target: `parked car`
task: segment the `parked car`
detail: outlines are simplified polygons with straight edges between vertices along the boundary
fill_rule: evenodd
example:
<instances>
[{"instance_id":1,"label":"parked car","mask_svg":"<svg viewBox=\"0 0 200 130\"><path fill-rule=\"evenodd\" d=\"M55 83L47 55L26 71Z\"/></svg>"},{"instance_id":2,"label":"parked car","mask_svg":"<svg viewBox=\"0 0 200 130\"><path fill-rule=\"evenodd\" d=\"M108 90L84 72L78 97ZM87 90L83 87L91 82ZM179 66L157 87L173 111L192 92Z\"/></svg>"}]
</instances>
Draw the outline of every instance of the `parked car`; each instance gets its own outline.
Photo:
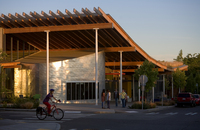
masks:
<instances>
[{"instance_id":1,"label":"parked car","mask_svg":"<svg viewBox=\"0 0 200 130\"><path fill-rule=\"evenodd\" d=\"M200 95L198 94L193 94L193 95L196 100L196 104L199 105L200 105Z\"/></svg>"},{"instance_id":2,"label":"parked car","mask_svg":"<svg viewBox=\"0 0 200 130\"><path fill-rule=\"evenodd\" d=\"M191 107L195 107L196 105L196 100L192 94L193 93L189 93L185 92L186 93L179 93L177 99L177 104L178 108L180 106L186 105L190 105Z\"/></svg>"}]
</instances>

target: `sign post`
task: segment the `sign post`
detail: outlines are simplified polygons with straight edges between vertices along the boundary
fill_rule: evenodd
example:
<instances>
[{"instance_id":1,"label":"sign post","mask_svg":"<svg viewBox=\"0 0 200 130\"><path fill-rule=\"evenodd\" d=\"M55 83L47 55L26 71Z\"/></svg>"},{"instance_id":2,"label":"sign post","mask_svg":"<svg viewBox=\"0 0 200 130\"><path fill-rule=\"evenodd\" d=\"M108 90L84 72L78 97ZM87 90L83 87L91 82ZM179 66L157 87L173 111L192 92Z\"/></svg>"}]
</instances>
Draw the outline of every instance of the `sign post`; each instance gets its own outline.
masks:
<instances>
[{"instance_id":1,"label":"sign post","mask_svg":"<svg viewBox=\"0 0 200 130\"><path fill-rule=\"evenodd\" d=\"M148 77L145 75L141 75L139 79L139 81L142 87L142 111L143 109L143 103L144 91L146 84L148 80Z\"/></svg>"}]
</instances>

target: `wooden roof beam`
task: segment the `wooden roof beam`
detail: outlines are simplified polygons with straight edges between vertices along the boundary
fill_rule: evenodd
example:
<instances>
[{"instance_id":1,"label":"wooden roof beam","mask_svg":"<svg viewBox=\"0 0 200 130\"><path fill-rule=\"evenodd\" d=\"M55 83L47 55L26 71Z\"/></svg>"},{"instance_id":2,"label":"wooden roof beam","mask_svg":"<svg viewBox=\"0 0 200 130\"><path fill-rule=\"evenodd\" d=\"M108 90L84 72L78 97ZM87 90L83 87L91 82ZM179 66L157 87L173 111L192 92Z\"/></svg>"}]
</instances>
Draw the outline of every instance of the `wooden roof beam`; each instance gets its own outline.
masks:
<instances>
[{"instance_id":1,"label":"wooden roof beam","mask_svg":"<svg viewBox=\"0 0 200 130\"><path fill-rule=\"evenodd\" d=\"M55 14L55 13L50 10L49 11L49 15L50 13L59 24L64 25L59 19L58 16L59 18L59 16Z\"/></svg>"},{"instance_id":2,"label":"wooden roof beam","mask_svg":"<svg viewBox=\"0 0 200 130\"><path fill-rule=\"evenodd\" d=\"M36 26L39 26L38 22L35 22L35 19L31 17L25 13L23 11L23 16L27 18L30 22Z\"/></svg>"},{"instance_id":3,"label":"wooden roof beam","mask_svg":"<svg viewBox=\"0 0 200 130\"><path fill-rule=\"evenodd\" d=\"M72 46L75 48L80 48L80 46L79 46L72 41L71 39L66 37L66 35L61 34L63 33L57 32L59 35L60 36L69 42L71 45Z\"/></svg>"},{"instance_id":4,"label":"wooden roof beam","mask_svg":"<svg viewBox=\"0 0 200 130\"><path fill-rule=\"evenodd\" d=\"M134 72L138 69L123 69L122 72ZM157 68L158 70L158 72L164 72L164 69L162 68ZM113 70L113 72L120 72L120 70Z\"/></svg>"},{"instance_id":5,"label":"wooden roof beam","mask_svg":"<svg viewBox=\"0 0 200 130\"><path fill-rule=\"evenodd\" d=\"M117 52L121 51L126 52L132 52L136 51L135 47L107 47L106 49L105 47L104 50L104 52ZM101 49L103 49L104 48L98 48Z\"/></svg>"},{"instance_id":6,"label":"wooden roof beam","mask_svg":"<svg viewBox=\"0 0 200 130\"><path fill-rule=\"evenodd\" d=\"M57 31L65 31L80 30L93 30L95 28L103 29L108 28L113 28L112 23L100 23L96 24L86 24L72 25L68 25L56 26L40 27L32 27L20 28L4 29L4 34L19 33L24 33L39 32L44 32L44 30Z\"/></svg>"},{"instance_id":7,"label":"wooden roof beam","mask_svg":"<svg viewBox=\"0 0 200 130\"><path fill-rule=\"evenodd\" d=\"M17 13L15 13L15 16L20 19L21 19L21 21L30 27L32 26L32 23L24 17Z\"/></svg>"},{"instance_id":8,"label":"wooden roof beam","mask_svg":"<svg viewBox=\"0 0 200 130\"><path fill-rule=\"evenodd\" d=\"M73 9L73 11L78 17L82 22L86 24L87 22L84 20L82 19L84 19L82 15L75 9Z\"/></svg>"},{"instance_id":9,"label":"wooden roof beam","mask_svg":"<svg viewBox=\"0 0 200 130\"><path fill-rule=\"evenodd\" d=\"M142 62L122 62L122 66L136 66L141 65L144 63ZM105 66L120 66L120 62L105 62Z\"/></svg>"},{"instance_id":10,"label":"wooden roof beam","mask_svg":"<svg viewBox=\"0 0 200 130\"><path fill-rule=\"evenodd\" d=\"M34 11L35 12L30 12L30 15L37 19L38 20L44 25L48 26L50 24L43 18L45 17L43 17L36 12Z\"/></svg>"},{"instance_id":11,"label":"wooden roof beam","mask_svg":"<svg viewBox=\"0 0 200 130\"><path fill-rule=\"evenodd\" d=\"M49 15L47 14L43 11L41 11L41 13L45 18L46 16L46 18L52 25L56 25L56 22L55 24L52 20L51 22L51 17L52 17L53 20L53 17Z\"/></svg>"},{"instance_id":12,"label":"wooden roof beam","mask_svg":"<svg viewBox=\"0 0 200 130\"><path fill-rule=\"evenodd\" d=\"M79 22L77 21L72 13L66 9L65 11L76 24L79 24Z\"/></svg>"},{"instance_id":13,"label":"wooden roof beam","mask_svg":"<svg viewBox=\"0 0 200 130\"><path fill-rule=\"evenodd\" d=\"M24 27L27 25L21 21L22 20L9 13L8 15L11 19L15 20L13 21L15 22L21 26Z\"/></svg>"},{"instance_id":14,"label":"wooden roof beam","mask_svg":"<svg viewBox=\"0 0 200 130\"><path fill-rule=\"evenodd\" d=\"M68 19L66 15L65 15L59 10L57 10L57 12L62 18L62 19L70 25L71 23L66 19Z\"/></svg>"},{"instance_id":15,"label":"wooden roof beam","mask_svg":"<svg viewBox=\"0 0 200 130\"><path fill-rule=\"evenodd\" d=\"M90 10L86 8L85 10L89 15L91 19L92 17L93 21L95 21L97 24L98 22L95 18L95 16Z\"/></svg>"},{"instance_id":16,"label":"wooden roof beam","mask_svg":"<svg viewBox=\"0 0 200 130\"><path fill-rule=\"evenodd\" d=\"M95 22L96 21L91 18L89 13L83 8L82 7L82 12L85 14L87 19L89 19L90 22L95 23Z\"/></svg>"}]
</instances>

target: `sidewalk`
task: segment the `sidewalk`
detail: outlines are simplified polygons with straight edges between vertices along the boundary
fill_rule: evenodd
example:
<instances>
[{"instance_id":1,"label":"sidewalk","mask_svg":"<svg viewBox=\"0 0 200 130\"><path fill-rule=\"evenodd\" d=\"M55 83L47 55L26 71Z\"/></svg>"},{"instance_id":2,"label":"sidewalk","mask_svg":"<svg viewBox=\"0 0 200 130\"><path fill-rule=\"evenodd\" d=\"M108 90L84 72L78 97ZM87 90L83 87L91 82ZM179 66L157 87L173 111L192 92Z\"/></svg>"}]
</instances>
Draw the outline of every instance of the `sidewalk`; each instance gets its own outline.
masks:
<instances>
[{"instance_id":1,"label":"sidewalk","mask_svg":"<svg viewBox=\"0 0 200 130\"><path fill-rule=\"evenodd\" d=\"M18 120L14 120L7 119L3 120L0 120L0 130L14 130L12 129L17 130L60 130L60 124L56 123L28 123Z\"/></svg>"},{"instance_id":2,"label":"sidewalk","mask_svg":"<svg viewBox=\"0 0 200 130\"><path fill-rule=\"evenodd\" d=\"M110 109L103 109L101 108L101 104L96 105L94 104L58 104L57 107L62 109L66 113L102 113L100 114L107 113L136 113L147 112L151 112L160 110L167 109L174 107L175 106L157 106L156 108L148 109L140 110L142 109L130 109L127 107L133 104L131 103L127 103L126 108L122 108L120 103L117 108L113 102L111 102L110 107ZM20 109L4 108L0 108L0 111L34 111L37 109ZM45 105L44 104L40 104L40 106L45 107Z\"/></svg>"}]
</instances>

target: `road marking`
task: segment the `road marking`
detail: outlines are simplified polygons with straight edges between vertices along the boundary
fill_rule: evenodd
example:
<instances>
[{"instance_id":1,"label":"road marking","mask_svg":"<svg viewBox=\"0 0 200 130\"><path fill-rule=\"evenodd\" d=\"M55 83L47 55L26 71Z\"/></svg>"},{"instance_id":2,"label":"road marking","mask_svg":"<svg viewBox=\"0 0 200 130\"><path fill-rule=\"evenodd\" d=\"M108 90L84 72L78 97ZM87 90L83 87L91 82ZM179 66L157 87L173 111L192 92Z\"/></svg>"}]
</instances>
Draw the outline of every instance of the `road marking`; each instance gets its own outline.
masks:
<instances>
[{"instance_id":1,"label":"road marking","mask_svg":"<svg viewBox=\"0 0 200 130\"><path fill-rule=\"evenodd\" d=\"M81 113L81 111L65 111L65 113Z\"/></svg>"},{"instance_id":2,"label":"road marking","mask_svg":"<svg viewBox=\"0 0 200 130\"><path fill-rule=\"evenodd\" d=\"M154 112L150 113L147 113L147 115L156 115L160 113L158 112Z\"/></svg>"},{"instance_id":3,"label":"road marking","mask_svg":"<svg viewBox=\"0 0 200 130\"><path fill-rule=\"evenodd\" d=\"M127 113L138 113L138 111L124 111Z\"/></svg>"},{"instance_id":4,"label":"road marking","mask_svg":"<svg viewBox=\"0 0 200 130\"><path fill-rule=\"evenodd\" d=\"M192 112L184 114L187 115L196 115L198 113L196 112L194 113Z\"/></svg>"},{"instance_id":5,"label":"road marking","mask_svg":"<svg viewBox=\"0 0 200 130\"><path fill-rule=\"evenodd\" d=\"M36 118L22 118L25 119L38 119Z\"/></svg>"},{"instance_id":6,"label":"road marking","mask_svg":"<svg viewBox=\"0 0 200 130\"><path fill-rule=\"evenodd\" d=\"M167 113L164 115L174 115L178 114L178 112L172 113L174 112L169 112L171 113Z\"/></svg>"},{"instance_id":7,"label":"road marking","mask_svg":"<svg viewBox=\"0 0 200 130\"><path fill-rule=\"evenodd\" d=\"M67 121L71 120L73 119L61 119Z\"/></svg>"}]
</instances>

